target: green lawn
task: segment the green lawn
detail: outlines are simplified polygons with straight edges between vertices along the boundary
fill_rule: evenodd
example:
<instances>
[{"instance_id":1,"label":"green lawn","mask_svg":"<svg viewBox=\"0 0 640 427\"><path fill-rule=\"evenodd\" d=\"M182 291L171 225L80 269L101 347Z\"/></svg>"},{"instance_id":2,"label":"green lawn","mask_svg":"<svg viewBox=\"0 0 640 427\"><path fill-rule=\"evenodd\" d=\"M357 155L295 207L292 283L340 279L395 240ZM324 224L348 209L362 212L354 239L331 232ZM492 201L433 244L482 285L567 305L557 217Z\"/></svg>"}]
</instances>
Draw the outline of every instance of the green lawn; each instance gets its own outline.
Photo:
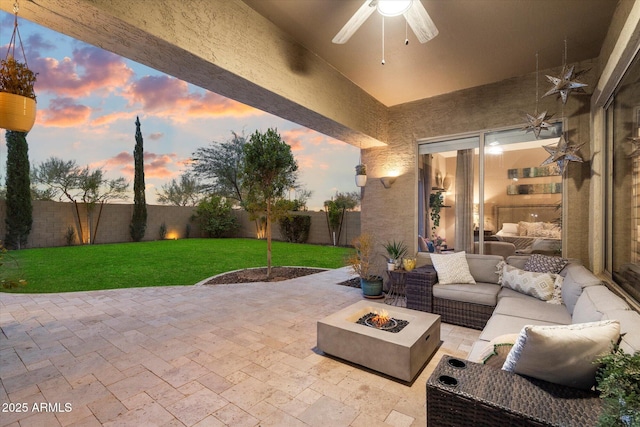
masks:
<instances>
[{"instance_id":1,"label":"green lawn","mask_svg":"<svg viewBox=\"0 0 640 427\"><path fill-rule=\"evenodd\" d=\"M0 269L0 276L5 277L10 274L13 264L11 257L18 261L21 277L28 282L27 286L10 291L27 293L64 292L119 288L179 285L191 285L216 274L244 268L266 266L266 241L250 239L183 239L146 242L31 249L9 252L4 260L5 264ZM272 253L272 266L303 266L325 268L338 268L344 266L348 248L279 242L273 242Z\"/></svg>"}]
</instances>

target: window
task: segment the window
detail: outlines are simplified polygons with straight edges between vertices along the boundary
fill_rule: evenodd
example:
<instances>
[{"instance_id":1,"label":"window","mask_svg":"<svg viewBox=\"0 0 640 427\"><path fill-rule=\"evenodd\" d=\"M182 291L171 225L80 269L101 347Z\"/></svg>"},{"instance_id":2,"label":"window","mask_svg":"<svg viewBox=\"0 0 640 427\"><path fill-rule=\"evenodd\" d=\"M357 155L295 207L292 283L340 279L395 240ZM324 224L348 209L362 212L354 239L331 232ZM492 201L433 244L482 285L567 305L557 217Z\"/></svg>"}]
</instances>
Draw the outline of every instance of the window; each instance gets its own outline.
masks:
<instances>
[{"instance_id":1,"label":"window","mask_svg":"<svg viewBox=\"0 0 640 427\"><path fill-rule=\"evenodd\" d=\"M613 94L612 99L606 109L606 124L607 130L606 147L607 161L605 199L606 231L605 268L615 282L633 297L636 301L640 301L640 154L640 101L640 60L637 54Z\"/></svg>"},{"instance_id":2,"label":"window","mask_svg":"<svg viewBox=\"0 0 640 427\"><path fill-rule=\"evenodd\" d=\"M550 155L541 147L556 144L562 132L562 122L556 122L551 129L542 132L538 141L533 135L518 128L481 132L456 138L445 138L419 141L420 165L419 234L429 237L435 235L445 238L449 249L480 253L489 252L490 245L484 245L484 241L502 241L512 243L515 251L522 253L533 253L562 254L562 178L554 165L540 166Z\"/></svg>"}]
</instances>

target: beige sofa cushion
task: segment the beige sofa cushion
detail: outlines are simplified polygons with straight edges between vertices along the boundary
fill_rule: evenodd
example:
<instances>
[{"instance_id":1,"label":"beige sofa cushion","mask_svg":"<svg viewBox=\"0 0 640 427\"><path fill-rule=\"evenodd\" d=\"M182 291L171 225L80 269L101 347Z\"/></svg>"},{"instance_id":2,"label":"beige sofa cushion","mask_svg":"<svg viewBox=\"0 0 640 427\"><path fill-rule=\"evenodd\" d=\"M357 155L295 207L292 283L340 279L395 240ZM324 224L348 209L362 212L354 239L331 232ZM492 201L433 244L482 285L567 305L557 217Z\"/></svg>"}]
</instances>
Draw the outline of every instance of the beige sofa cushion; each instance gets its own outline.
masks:
<instances>
[{"instance_id":1,"label":"beige sofa cushion","mask_svg":"<svg viewBox=\"0 0 640 427\"><path fill-rule=\"evenodd\" d=\"M575 306L572 318L572 323L582 323L602 320L604 312L609 312L615 310L628 310L630 309L627 303L619 297L612 293L606 286L601 285L599 286L591 286L584 289Z\"/></svg>"},{"instance_id":2,"label":"beige sofa cushion","mask_svg":"<svg viewBox=\"0 0 640 427\"><path fill-rule=\"evenodd\" d=\"M612 310L606 312L603 316L603 320L619 320L621 324L621 332L622 336L620 346L626 353L633 354L638 351L640 351L640 313L630 310Z\"/></svg>"},{"instance_id":3,"label":"beige sofa cushion","mask_svg":"<svg viewBox=\"0 0 640 427\"><path fill-rule=\"evenodd\" d=\"M600 285L602 284L601 280L599 279L583 266L571 263L565 267L566 275L563 282L562 289L562 299L570 314L573 314L575 306L582 292L585 287Z\"/></svg>"},{"instance_id":4,"label":"beige sofa cushion","mask_svg":"<svg viewBox=\"0 0 640 427\"><path fill-rule=\"evenodd\" d=\"M555 323L542 320L534 320L527 318L508 315L496 314L494 313L488 321L481 333L479 338L485 341L489 341L498 336L521 331L524 326L532 324L550 326L559 325Z\"/></svg>"},{"instance_id":5,"label":"beige sofa cushion","mask_svg":"<svg viewBox=\"0 0 640 427\"><path fill-rule=\"evenodd\" d=\"M443 285L437 284L433 286L433 297L438 298L490 306L495 306L497 302L497 296L500 290L500 285L489 283L477 283L475 284L453 284Z\"/></svg>"},{"instance_id":6,"label":"beige sofa cushion","mask_svg":"<svg viewBox=\"0 0 640 427\"><path fill-rule=\"evenodd\" d=\"M549 323L560 324L568 324L572 323L572 319L565 307L561 305L549 304L547 302L539 300L533 297L523 298L514 298L506 297L500 299L493 314L501 314L506 316L510 316L529 319L533 325L541 321Z\"/></svg>"}]
</instances>

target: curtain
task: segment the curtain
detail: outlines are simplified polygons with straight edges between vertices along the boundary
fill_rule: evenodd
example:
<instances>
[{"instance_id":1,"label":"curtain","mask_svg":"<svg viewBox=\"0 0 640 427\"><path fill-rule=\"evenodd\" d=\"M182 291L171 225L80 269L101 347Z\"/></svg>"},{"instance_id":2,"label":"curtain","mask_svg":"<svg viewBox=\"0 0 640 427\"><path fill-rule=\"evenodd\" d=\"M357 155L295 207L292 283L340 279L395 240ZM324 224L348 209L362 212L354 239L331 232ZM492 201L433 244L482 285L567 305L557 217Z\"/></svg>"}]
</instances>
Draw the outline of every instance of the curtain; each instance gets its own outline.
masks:
<instances>
[{"instance_id":1,"label":"curtain","mask_svg":"<svg viewBox=\"0 0 640 427\"><path fill-rule=\"evenodd\" d=\"M421 199L421 204L419 224L419 234L425 237L429 237L431 234L431 225L429 213L429 203L432 186L432 155L422 155L423 161L423 166L420 170L421 192L420 191Z\"/></svg>"},{"instance_id":2,"label":"curtain","mask_svg":"<svg viewBox=\"0 0 640 427\"><path fill-rule=\"evenodd\" d=\"M456 178L455 183L455 250L469 253L473 253L473 210L474 172L473 167L474 153L473 149L457 150Z\"/></svg>"}]
</instances>

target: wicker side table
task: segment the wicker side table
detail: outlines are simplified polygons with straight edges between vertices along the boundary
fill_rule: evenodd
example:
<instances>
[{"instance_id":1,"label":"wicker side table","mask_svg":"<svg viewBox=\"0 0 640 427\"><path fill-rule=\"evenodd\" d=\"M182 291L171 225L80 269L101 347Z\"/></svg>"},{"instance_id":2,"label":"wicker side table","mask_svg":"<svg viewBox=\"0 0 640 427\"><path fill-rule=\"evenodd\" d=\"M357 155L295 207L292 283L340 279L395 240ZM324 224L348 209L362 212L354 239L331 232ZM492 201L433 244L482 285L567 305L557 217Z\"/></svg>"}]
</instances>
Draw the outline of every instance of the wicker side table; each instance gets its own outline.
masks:
<instances>
[{"instance_id":1,"label":"wicker side table","mask_svg":"<svg viewBox=\"0 0 640 427\"><path fill-rule=\"evenodd\" d=\"M428 312L433 312L433 302L432 287L437 281L437 275L435 269L430 264L417 268L407 273L405 289L406 297L406 304L407 308Z\"/></svg>"},{"instance_id":2,"label":"wicker side table","mask_svg":"<svg viewBox=\"0 0 640 427\"><path fill-rule=\"evenodd\" d=\"M522 376L484 365L444 356L428 380L426 388L427 418L427 426L566 426L595 426L602 408L601 400L595 392L580 390Z\"/></svg>"}]
</instances>

